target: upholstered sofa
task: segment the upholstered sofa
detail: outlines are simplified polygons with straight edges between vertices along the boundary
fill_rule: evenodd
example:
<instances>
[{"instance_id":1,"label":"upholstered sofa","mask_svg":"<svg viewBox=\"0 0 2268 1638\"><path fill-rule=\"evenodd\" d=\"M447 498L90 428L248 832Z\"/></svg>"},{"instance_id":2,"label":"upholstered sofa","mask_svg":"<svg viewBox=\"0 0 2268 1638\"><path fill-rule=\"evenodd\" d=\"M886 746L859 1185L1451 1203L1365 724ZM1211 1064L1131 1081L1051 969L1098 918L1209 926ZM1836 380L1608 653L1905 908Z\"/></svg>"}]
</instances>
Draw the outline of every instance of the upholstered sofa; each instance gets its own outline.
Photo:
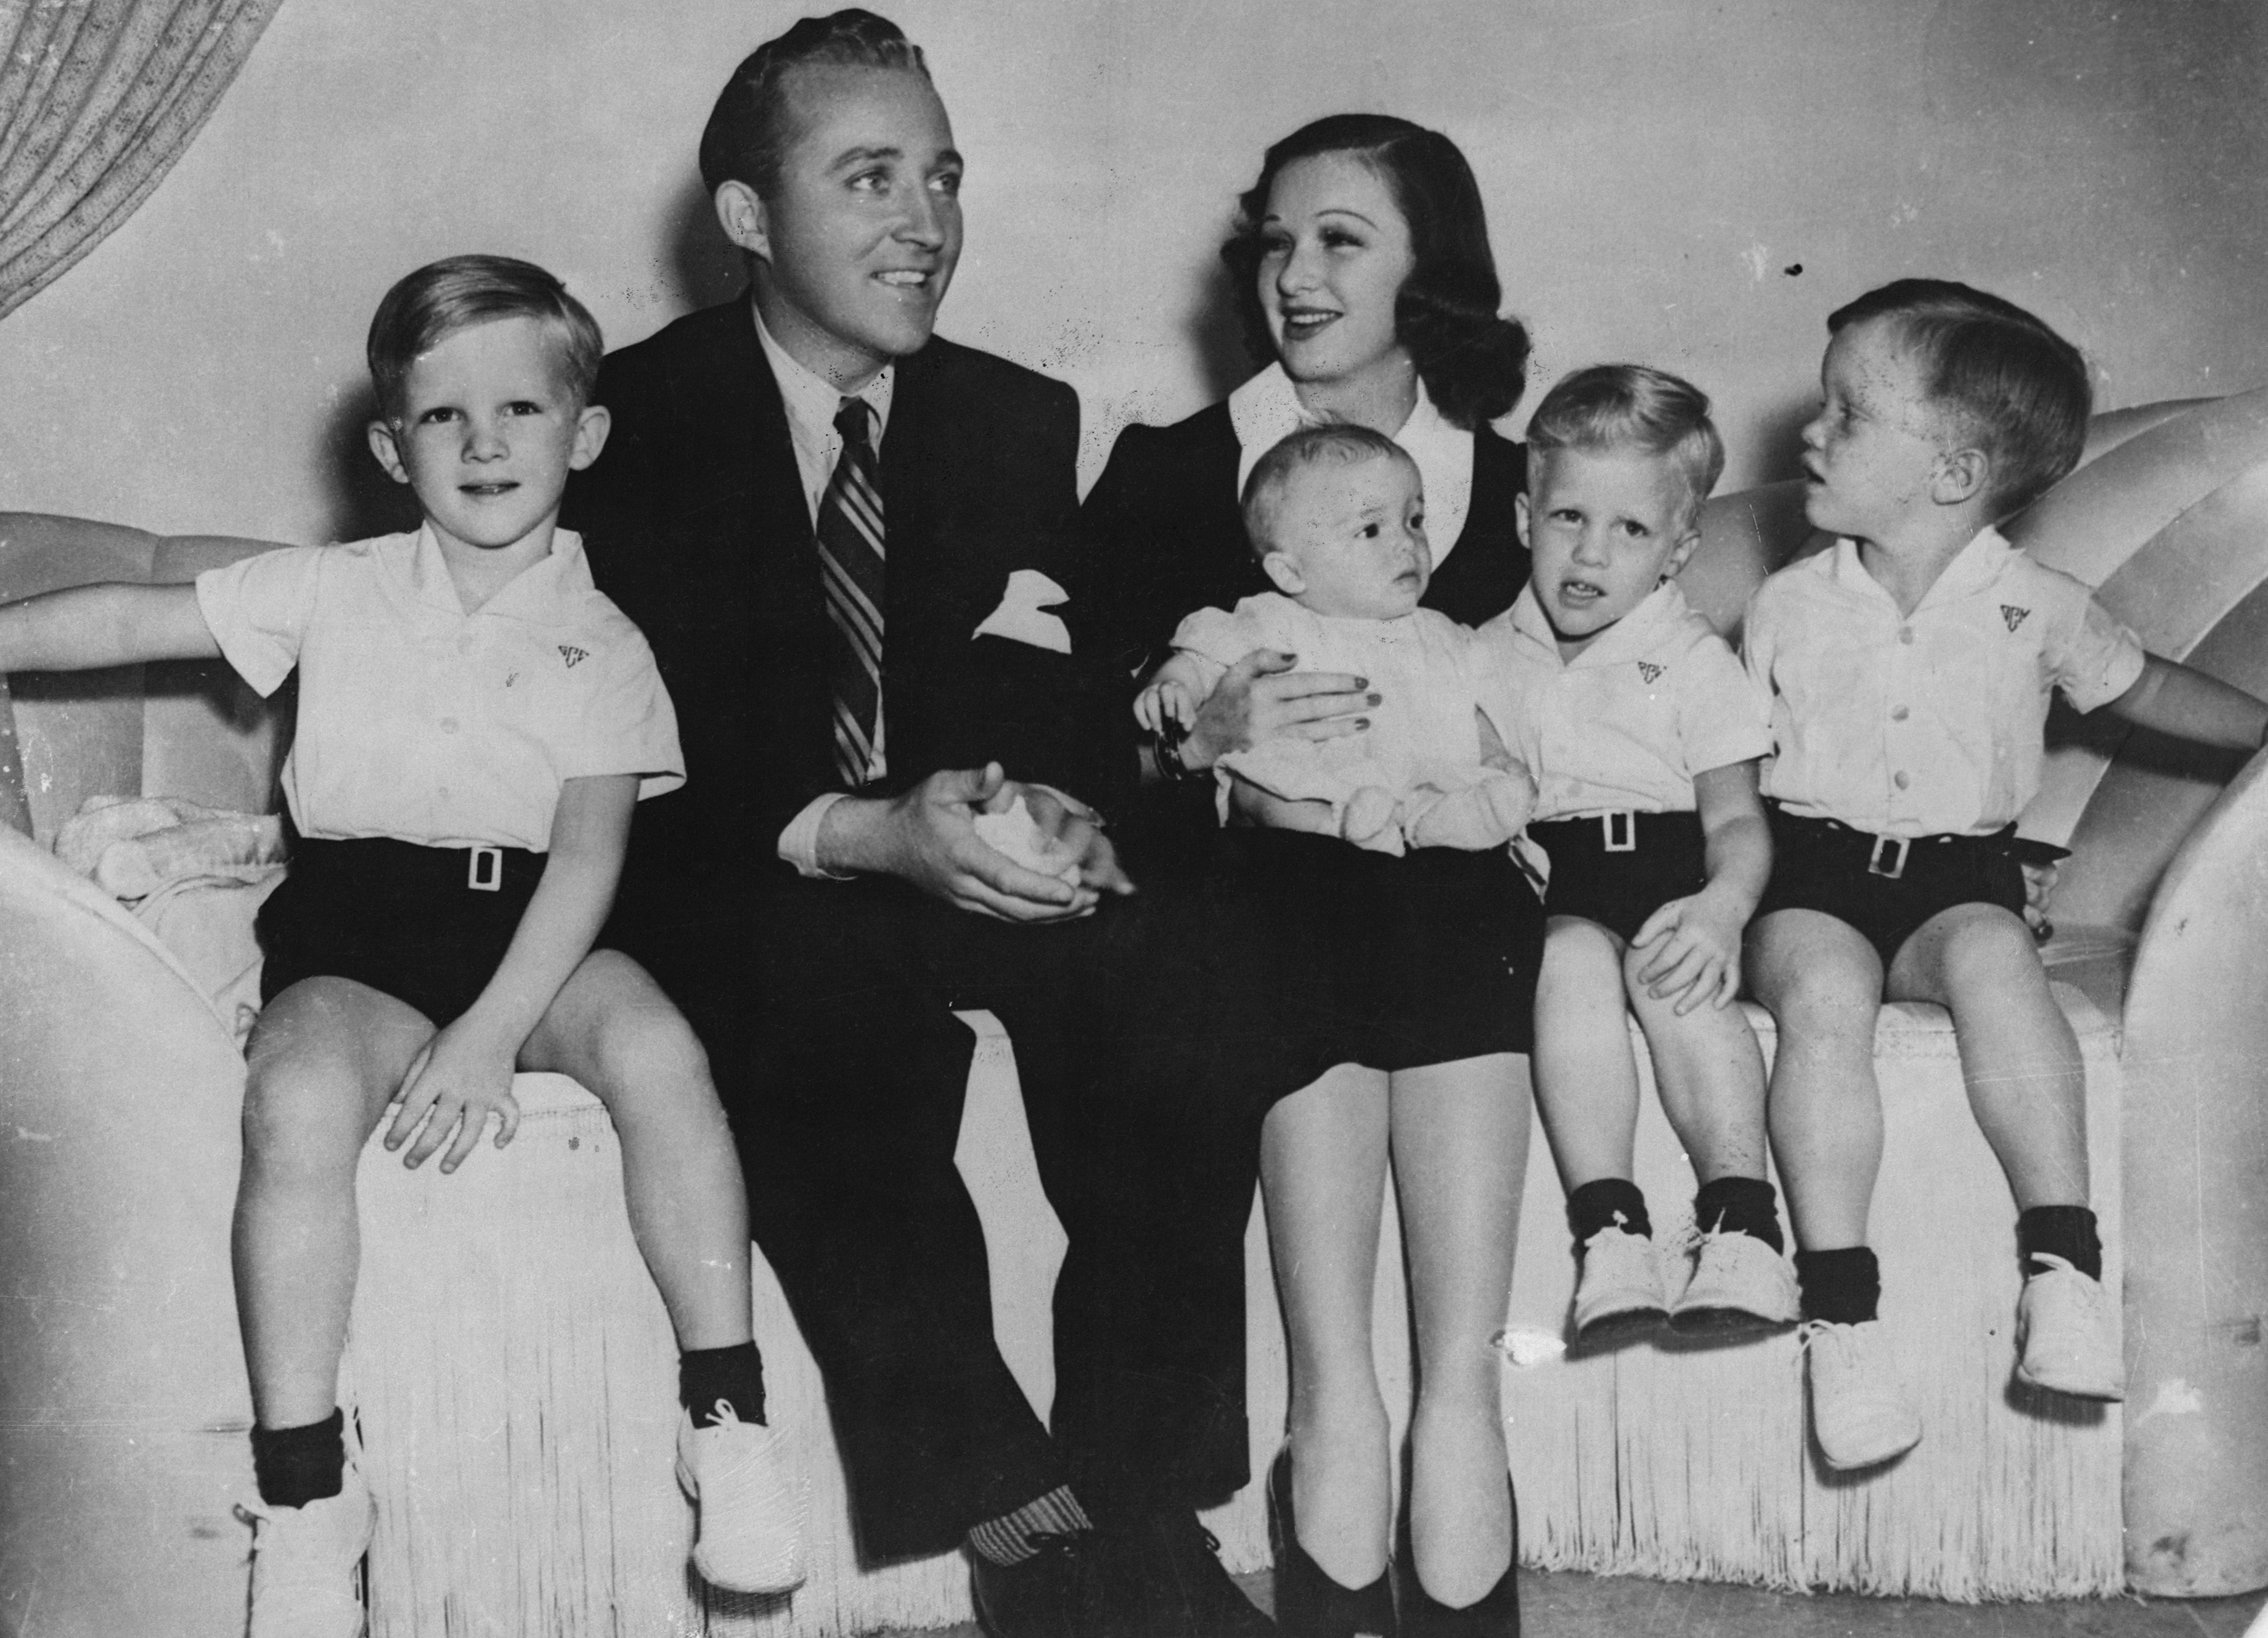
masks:
<instances>
[{"instance_id":1,"label":"upholstered sofa","mask_svg":"<svg viewBox=\"0 0 2268 1638\"><path fill-rule=\"evenodd\" d=\"M1889 1132L1873 1231L1886 1267L1886 1313L1927 1422L1923 1446L1885 1471L1833 1476L1807 1448L1795 1339L1696 1350L1651 1341L1583 1357L1558 1348L1573 1275L1555 1178L1535 1144L1506 1339L1506 1408L1529 1565L1973 1597L2229 1592L2268 1583L2268 774L2067 725L2027 830L2070 844L2048 953L2086 1052L2097 1193L2124 1296L2131 1394L2124 1411L2045 1401L2012 1385L2013 1206L1963 1103L1948 1021L1933 1007L1887 1008L1877 1044ZM243 1067L210 972L48 850L88 795L149 793L252 812L274 807L280 718L213 667L159 666L71 678L18 676L0 707L0 1634L227 1634L242 1620L247 1406L226 1258ZM957 1558L858 1568L815 1375L767 1272L757 1272L758 1325L778 1407L809 1430L816 1488L812 1583L770 1605L704 1596L683 1568L688 1518L669 1473L674 1383L667 1324L628 1236L611 1128L571 1081L527 1077L520 1138L446 1180L372 1152L363 1167L364 1265L347 1372L381 1508L368 1580L374 1634L840 1633L966 1620L966 1573ZM2152 646L2258 690L2268 682L2268 393L2102 417L2084 466L2019 522L2028 547L2092 583ZM986 1224L1003 1348L1037 1405L1049 1399L1048 1292L1063 1240L1035 1183L1005 1040L984 1016L961 1155ZM0 514L0 598L90 579L177 580L260 545L29 514ZM1804 547L1800 494L1781 485L1712 501L1688 592L1728 628L1760 575ZM1284 1351L1257 1216L1248 1243L1255 1471L1281 1434ZM1410 1377L1397 1240L1382 1247L1376 1350L1398 1398ZM1651 1104L1641 1136L1641 1180L1660 1204L1690 1199L1690 1174ZM1233 1568L1266 1562L1263 1509L1252 1488L1208 1515ZM258 883L217 887L211 913L247 925Z\"/></svg>"}]
</instances>

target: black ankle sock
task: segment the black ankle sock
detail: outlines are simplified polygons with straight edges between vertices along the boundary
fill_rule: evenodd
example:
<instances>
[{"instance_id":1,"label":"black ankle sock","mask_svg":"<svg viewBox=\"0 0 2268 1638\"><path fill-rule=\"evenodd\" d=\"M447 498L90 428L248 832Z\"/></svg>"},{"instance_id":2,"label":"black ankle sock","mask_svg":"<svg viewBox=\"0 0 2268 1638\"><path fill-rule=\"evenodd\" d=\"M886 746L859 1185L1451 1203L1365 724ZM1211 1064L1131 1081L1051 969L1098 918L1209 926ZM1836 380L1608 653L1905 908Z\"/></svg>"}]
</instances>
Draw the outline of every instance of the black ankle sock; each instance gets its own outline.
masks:
<instances>
[{"instance_id":1,"label":"black ankle sock","mask_svg":"<svg viewBox=\"0 0 2268 1638\"><path fill-rule=\"evenodd\" d=\"M1822 1251L1796 1251L1794 1260L1805 1318L1837 1324L1859 1324L1875 1319L1881 1290L1877 1258L1870 1248L1864 1245Z\"/></svg>"},{"instance_id":2,"label":"black ankle sock","mask_svg":"<svg viewBox=\"0 0 2268 1638\"><path fill-rule=\"evenodd\" d=\"M1705 1233L1713 1230L1743 1233L1762 1241L1778 1253L1785 1246L1778 1221L1775 1187L1767 1180L1732 1177L1719 1178L1701 1185L1695 1198L1694 1210L1696 1228Z\"/></svg>"},{"instance_id":3,"label":"black ankle sock","mask_svg":"<svg viewBox=\"0 0 2268 1638\"><path fill-rule=\"evenodd\" d=\"M2064 1258L2080 1273L2094 1280L2101 1279L2102 1254L2095 1215L2088 1207L2072 1206L2033 1206L2021 1213L2017 1223L2017 1243L2027 1277L2045 1272L2047 1265L2036 1260L2042 1253Z\"/></svg>"},{"instance_id":4,"label":"black ankle sock","mask_svg":"<svg viewBox=\"0 0 2268 1638\"><path fill-rule=\"evenodd\" d=\"M1566 1203L1567 1221L1578 1247L1603 1229L1618 1226L1631 1233L1651 1237L1651 1225L1644 1196L1635 1184L1624 1178L1603 1178L1581 1185L1569 1194Z\"/></svg>"},{"instance_id":5,"label":"black ankle sock","mask_svg":"<svg viewBox=\"0 0 2268 1638\"><path fill-rule=\"evenodd\" d=\"M318 1423L276 1429L255 1427L250 1431L257 1489L262 1501L270 1506L298 1508L342 1493L344 1460L342 1412L335 1407L329 1416Z\"/></svg>"},{"instance_id":6,"label":"black ankle sock","mask_svg":"<svg viewBox=\"0 0 2268 1638\"><path fill-rule=\"evenodd\" d=\"M680 1357L680 1398L681 1406L690 1413L696 1427L708 1427L719 1420L715 1408L719 1399L729 1405L741 1421L761 1424L765 1421L765 1397L761 1355L754 1341L717 1348L683 1350Z\"/></svg>"}]
</instances>

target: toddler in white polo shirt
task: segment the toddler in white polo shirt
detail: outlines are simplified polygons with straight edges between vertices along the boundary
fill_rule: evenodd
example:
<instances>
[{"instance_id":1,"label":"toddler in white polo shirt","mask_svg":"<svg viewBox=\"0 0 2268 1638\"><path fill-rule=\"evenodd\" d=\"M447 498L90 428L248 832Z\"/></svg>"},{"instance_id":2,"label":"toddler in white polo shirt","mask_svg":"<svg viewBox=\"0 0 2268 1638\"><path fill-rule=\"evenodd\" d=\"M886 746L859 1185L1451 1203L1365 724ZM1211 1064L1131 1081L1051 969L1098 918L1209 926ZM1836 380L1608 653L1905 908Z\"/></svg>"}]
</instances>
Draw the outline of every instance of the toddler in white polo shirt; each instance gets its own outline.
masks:
<instances>
[{"instance_id":1,"label":"toddler in white polo shirt","mask_svg":"<svg viewBox=\"0 0 2268 1638\"><path fill-rule=\"evenodd\" d=\"M2018 1378L2042 1389L2104 1400L2124 1391L2118 1316L2100 1283L2102 1250L2090 1209L2081 1057L2026 925L2014 823L2037 787L2051 691L2173 735L2250 752L2268 727L2268 705L2196 672L2151 655L2072 578L2034 563L1993 528L2072 469L2082 450L2091 406L2088 369L2078 351L2035 316L1999 298L1944 281L1903 279L1830 314L1820 413L1804 430L1808 518L1842 539L1767 580L1746 616L1744 659L1771 709L1775 750L1762 787L1771 804L1776 869L1749 935L1749 974L1780 1030L1771 1095L1772 1134L1796 1233L1814 1431L1830 1465L1861 1468L1900 1455L1921 1436L1877 1316L1880 1275L1865 1235L1883 1131L1872 1059L1876 1013L1882 999L1939 1001L1951 1011L1969 1100L2012 1185L2024 1281L2017 1315Z\"/></svg>"},{"instance_id":2,"label":"toddler in white polo shirt","mask_svg":"<svg viewBox=\"0 0 2268 1638\"><path fill-rule=\"evenodd\" d=\"M636 963L593 945L609 912L636 802L683 783L674 716L644 638L594 586L578 537L554 526L567 474L597 457L608 413L587 401L603 346L590 314L545 270L506 257L462 256L420 269L390 290L372 323L368 351L381 413L368 439L384 469L414 491L425 520L417 533L248 557L183 586L101 585L56 593L0 608L0 670L82 668L158 659L224 656L262 695L299 673L296 734L283 780L295 835L290 874L260 912L264 1009L251 1038L233 1264L255 1416L250 1638L351 1638L364 1627L355 1575L371 1538L374 1507L335 1391L358 1260L354 1181L364 1142L398 1097L386 1145L453 1172L495 1119L499 1148L514 1136L514 1068L569 1073L606 1101L620 1136L632 1231L663 1295L681 1348L679 1477L702 1507L694 1563L711 1583L747 1591L781 1591L799 1583L806 1484L783 1433L764 1424L761 1364L752 1339L746 1195L733 1144L698 1044L682 1016Z\"/></svg>"},{"instance_id":3,"label":"toddler in white polo shirt","mask_svg":"<svg viewBox=\"0 0 2268 1638\"><path fill-rule=\"evenodd\" d=\"M1686 603L1674 578L1698 543L1697 511L1721 471L1724 453L1704 394L1679 378L1645 366L1610 364L1574 372L1545 395L1528 427L1528 493L1518 501L1518 524L1533 556L1528 586L1481 635L1511 703L1504 736L1539 783L1528 839L1548 855L1547 941L1536 1000L1534 1074L1537 1103L1562 1181L1581 1266L1572 1316L1577 1336L1593 1340L1668 1319L1681 1331L1723 1331L1793 1323L1797 1302L1764 1164L1764 1080L1761 1054L1734 999L1743 928L1766 882L1771 851L1756 784L1770 727L1729 646ZM1674 1296L1665 1289L1645 1198L1631 1177L1639 1089L1625 1006L1644 1028L1663 1106L1697 1171L1697 1259Z\"/></svg>"}]
</instances>

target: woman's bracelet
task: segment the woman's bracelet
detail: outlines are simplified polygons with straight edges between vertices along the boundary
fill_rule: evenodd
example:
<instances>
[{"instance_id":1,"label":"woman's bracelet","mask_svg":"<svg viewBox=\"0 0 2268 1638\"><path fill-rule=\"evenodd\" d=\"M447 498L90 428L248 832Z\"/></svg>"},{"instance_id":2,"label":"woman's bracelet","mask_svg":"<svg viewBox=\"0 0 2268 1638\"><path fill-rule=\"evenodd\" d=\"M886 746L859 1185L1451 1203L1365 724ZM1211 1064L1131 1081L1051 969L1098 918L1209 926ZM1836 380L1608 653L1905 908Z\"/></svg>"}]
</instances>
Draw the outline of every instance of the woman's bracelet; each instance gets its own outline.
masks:
<instances>
[{"instance_id":1,"label":"woman's bracelet","mask_svg":"<svg viewBox=\"0 0 2268 1638\"><path fill-rule=\"evenodd\" d=\"M1153 751L1160 771L1169 782L1179 784L1211 781L1211 773L1210 767L1194 766L1186 762L1182 753L1187 735L1167 730L1160 730L1153 738Z\"/></svg>"}]
</instances>

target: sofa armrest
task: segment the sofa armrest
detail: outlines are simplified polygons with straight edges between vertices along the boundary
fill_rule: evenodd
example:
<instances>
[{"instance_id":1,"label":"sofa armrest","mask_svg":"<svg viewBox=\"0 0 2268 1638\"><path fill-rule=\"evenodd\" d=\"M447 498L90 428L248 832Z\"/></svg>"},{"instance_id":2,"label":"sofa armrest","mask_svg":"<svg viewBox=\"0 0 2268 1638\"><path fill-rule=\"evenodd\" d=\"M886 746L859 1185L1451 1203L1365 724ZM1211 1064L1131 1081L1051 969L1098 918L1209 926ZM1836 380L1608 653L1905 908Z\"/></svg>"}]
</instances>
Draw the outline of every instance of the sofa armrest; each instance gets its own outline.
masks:
<instances>
[{"instance_id":1,"label":"sofa armrest","mask_svg":"<svg viewBox=\"0 0 2268 1638\"><path fill-rule=\"evenodd\" d=\"M0 678L0 821L48 844L88 795L165 793L228 808L265 812L275 805L277 773L288 735L288 704L260 701L222 661L206 661L66 674L23 674L10 691ZM161 537L114 524L43 514L0 513L0 601L99 580L180 585L208 569L275 546L273 542L229 536Z\"/></svg>"},{"instance_id":2,"label":"sofa armrest","mask_svg":"<svg viewBox=\"0 0 2268 1638\"><path fill-rule=\"evenodd\" d=\"M2143 1592L2190 1597L2245 1590L2268 1583L2268 1355L2263 1345L2263 1314L2268 1314L2268 1214L2261 1192L2268 1170L2268 755L2256 756L2181 845L2156 892L2139 946L2124 1013L2124 1198L2127 1220L2125 1310L2129 1374L2124 1495L2131 1582Z\"/></svg>"}]
</instances>

